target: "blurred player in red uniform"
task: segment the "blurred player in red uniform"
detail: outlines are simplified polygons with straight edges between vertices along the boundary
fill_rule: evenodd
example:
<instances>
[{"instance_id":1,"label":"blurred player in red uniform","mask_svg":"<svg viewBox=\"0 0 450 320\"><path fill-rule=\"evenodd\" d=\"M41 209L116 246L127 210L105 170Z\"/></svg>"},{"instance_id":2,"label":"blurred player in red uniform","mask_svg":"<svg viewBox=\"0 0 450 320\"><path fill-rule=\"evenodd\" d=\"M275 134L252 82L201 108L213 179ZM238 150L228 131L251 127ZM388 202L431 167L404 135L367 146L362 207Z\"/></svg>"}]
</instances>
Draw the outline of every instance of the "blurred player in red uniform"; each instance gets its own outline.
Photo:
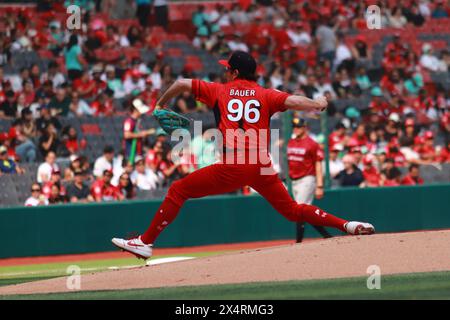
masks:
<instances>
[{"instance_id":1,"label":"blurred player in red uniform","mask_svg":"<svg viewBox=\"0 0 450 320\"><path fill-rule=\"evenodd\" d=\"M289 176L292 181L292 186L294 198L298 203L312 204L315 195L319 199L323 197L323 186L322 163L323 158L318 143L308 136L307 125L303 119L294 118L292 122L293 126L293 133L294 137L289 140L287 147L287 152L289 171ZM297 225L297 242L302 242L304 233L304 223L300 221ZM322 226L313 226L324 238L330 238L331 236Z\"/></svg>"},{"instance_id":2,"label":"blurred player in red uniform","mask_svg":"<svg viewBox=\"0 0 450 320\"><path fill-rule=\"evenodd\" d=\"M162 95L157 104L158 109L173 98L185 91L190 91L197 99L213 109L216 116L217 126L223 137L223 159L219 162L193 172L172 184L165 199L157 211L147 231L139 237L128 240L117 238L111 239L114 245L137 256L145 259L151 257L153 244L161 232L174 220L185 201L189 199L231 192L248 185L259 193L281 214L291 222L306 222L313 225L333 227L350 234L374 234L374 227L369 223L346 221L326 212L315 206L306 204L300 204L293 200L274 170L268 153L269 141L270 118L274 113L290 109L297 110L323 111L327 105L326 99L322 97L313 100L302 96L294 95L272 89L261 88L256 82L256 62L250 54L236 50L227 61L223 60L219 61L226 69L227 84L211 83L200 80L184 79L178 80Z\"/></svg>"}]
</instances>

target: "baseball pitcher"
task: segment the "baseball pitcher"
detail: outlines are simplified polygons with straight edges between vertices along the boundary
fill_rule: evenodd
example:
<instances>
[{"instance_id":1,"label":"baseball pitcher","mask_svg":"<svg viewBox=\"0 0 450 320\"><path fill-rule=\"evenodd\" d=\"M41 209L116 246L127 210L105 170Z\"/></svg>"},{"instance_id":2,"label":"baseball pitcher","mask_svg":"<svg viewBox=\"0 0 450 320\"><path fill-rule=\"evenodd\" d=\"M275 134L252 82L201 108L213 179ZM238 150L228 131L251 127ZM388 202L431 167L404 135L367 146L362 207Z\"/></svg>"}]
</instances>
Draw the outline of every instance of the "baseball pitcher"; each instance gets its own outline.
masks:
<instances>
[{"instance_id":1,"label":"baseball pitcher","mask_svg":"<svg viewBox=\"0 0 450 320\"><path fill-rule=\"evenodd\" d=\"M255 73L257 66L256 62L250 54L240 51L235 51L228 60L219 61L226 69L227 82L223 84L207 82L195 79L180 79L170 86L158 101L154 115L160 118L167 102L185 91L191 92L197 99L213 109L218 127L223 137L223 156L221 161L193 172L172 184L164 200L158 209L148 229L140 236L129 240L117 238L111 239L114 245L143 259L151 258L153 245L161 232L174 220L185 201L189 199L231 192L246 185L250 186L259 193L281 214L291 222L306 222L312 225L337 228L343 232L356 235L374 234L373 224L344 220L322 210L315 206L294 201L271 166L267 145L270 138L266 133L270 130L270 119L273 114L291 109L296 110L322 111L328 106L324 96L313 100L299 95L293 95L273 89L265 89L257 84ZM173 123L173 112L169 120ZM248 139L241 139L242 135Z\"/></svg>"}]
</instances>

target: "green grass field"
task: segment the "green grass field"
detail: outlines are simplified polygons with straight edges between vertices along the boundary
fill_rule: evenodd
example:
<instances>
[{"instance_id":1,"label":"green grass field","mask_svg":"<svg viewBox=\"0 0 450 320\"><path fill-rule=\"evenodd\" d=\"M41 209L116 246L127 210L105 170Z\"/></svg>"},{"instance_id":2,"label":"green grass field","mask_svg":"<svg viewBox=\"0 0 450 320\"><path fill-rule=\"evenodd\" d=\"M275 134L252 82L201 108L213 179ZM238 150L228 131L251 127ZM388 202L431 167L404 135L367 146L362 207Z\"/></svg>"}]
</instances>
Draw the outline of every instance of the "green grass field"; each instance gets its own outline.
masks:
<instances>
[{"instance_id":1,"label":"green grass field","mask_svg":"<svg viewBox=\"0 0 450 320\"><path fill-rule=\"evenodd\" d=\"M105 299L199 299L203 300L214 299L324 299L450 299L450 272L436 272L434 273L421 273L383 276L381 282L381 289L367 290L365 277L325 280L254 283L229 285L192 286L186 287L126 290L118 291L103 291L81 292L58 294L47 294L4 296L0 296L0 299L55 299L59 300L74 299L84 299L88 300Z\"/></svg>"}]
</instances>

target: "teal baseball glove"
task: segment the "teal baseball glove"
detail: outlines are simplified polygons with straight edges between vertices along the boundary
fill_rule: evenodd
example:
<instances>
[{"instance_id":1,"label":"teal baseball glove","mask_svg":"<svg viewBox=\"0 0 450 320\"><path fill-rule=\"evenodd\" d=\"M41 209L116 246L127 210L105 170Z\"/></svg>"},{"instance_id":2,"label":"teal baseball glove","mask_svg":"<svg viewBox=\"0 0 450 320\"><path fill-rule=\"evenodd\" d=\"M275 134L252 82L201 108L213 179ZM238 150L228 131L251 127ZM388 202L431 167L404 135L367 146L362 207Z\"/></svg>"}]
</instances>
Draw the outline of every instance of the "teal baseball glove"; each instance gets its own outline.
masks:
<instances>
[{"instance_id":1,"label":"teal baseball glove","mask_svg":"<svg viewBox=\"0 0 450 320\"><path fill-rule=\"evenodd\" d=\"M163 130L170 135L174 130L179 129L189 129L190 123L190 119L187 118L173 111L165 109L154 109L153 114L157 120Z\"/></svg>"}]
</instances>

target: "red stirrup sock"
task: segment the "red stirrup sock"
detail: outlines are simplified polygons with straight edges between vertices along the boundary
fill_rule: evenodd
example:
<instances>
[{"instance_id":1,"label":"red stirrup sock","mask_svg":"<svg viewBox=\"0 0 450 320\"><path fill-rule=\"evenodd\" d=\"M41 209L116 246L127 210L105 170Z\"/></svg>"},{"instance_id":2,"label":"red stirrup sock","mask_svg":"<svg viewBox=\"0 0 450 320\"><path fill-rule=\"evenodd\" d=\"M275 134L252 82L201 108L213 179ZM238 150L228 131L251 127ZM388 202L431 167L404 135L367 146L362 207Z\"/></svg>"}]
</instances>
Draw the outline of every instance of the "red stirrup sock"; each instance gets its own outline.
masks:
<instances>
[{"instance_id":1,"label":"red stirrup sock","mask_svg":"<svg viewBox=\"0 0 450 320\"><path fill-rule=\"evenodd\" d=\"M344 220L326 212L315 206L306 204L298 204L299 212L301 221L303 221L315 226L319 226L332 227L336 228L346 233L344 226L348 221Z\"/></svg>"},{"instance_id":2,"label":"red stirrup sock","mask_svg":"<svg viewBox=\"0 0 450 320\"><path fill-rule=\"evenodd\" d=\"M141 241L146 244L153 244L158 236L164 229L166 227L175 219L180 209L180 206L176 204L170 199L166 198L158 209L149 227L143 235L141 235Z\"/></svg>"}]
</instances>

